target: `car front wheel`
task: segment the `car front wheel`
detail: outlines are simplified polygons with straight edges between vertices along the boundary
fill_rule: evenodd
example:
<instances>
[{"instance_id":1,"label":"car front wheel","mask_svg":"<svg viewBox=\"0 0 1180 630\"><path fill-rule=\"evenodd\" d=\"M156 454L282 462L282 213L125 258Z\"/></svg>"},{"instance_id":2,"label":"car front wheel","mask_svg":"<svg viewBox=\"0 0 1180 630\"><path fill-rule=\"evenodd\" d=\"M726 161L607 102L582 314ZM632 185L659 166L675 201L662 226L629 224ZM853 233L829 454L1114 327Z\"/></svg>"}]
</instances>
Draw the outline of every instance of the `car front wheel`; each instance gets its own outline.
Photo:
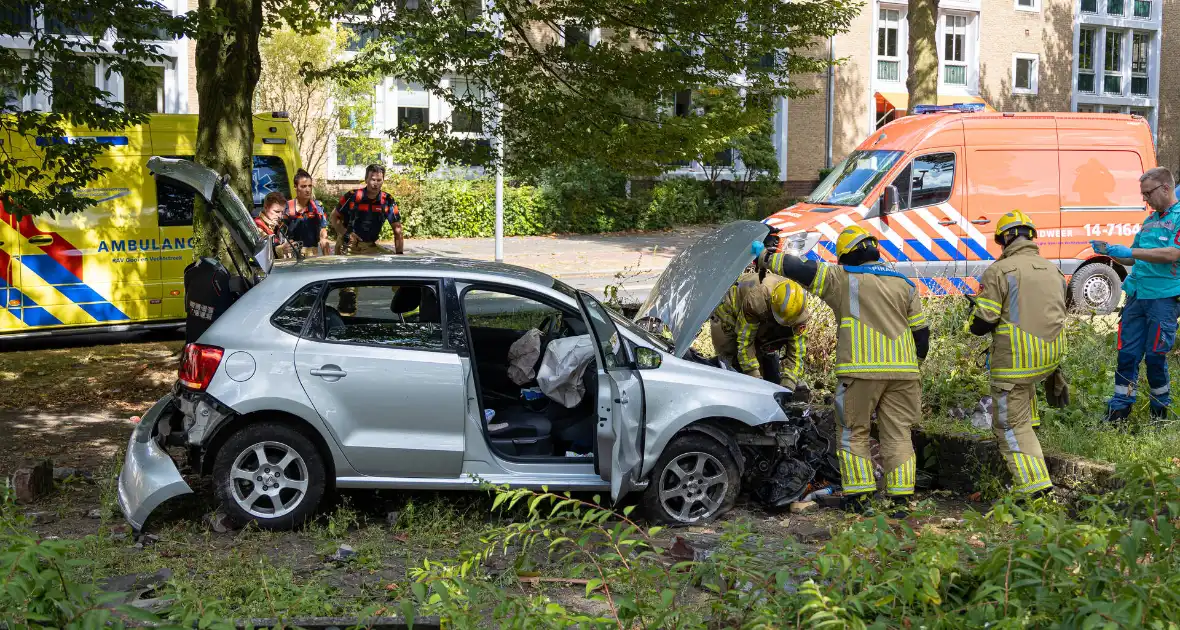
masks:
<instances>
[{"instance_id":1,"label":"car front wheel","mask_svg":"<svg viewBox=\"0 0 1180 630\"><path fill-rule=\"evenodd\" d=\"M739 490L740 474L732 455L726 447L710 436L697 433L689 433L676 438L665 448L658 461L643 497L644 506L649 520L668 525L690 525L710 522L733 507Z\"/></svg>"},{"instance_id":2,"label":"car front wheel","mask_svg":"<svg viewBox=\"0 0 1180 630\"><path fill-rule=\"evenodd\" d=\"M230 436L218 451L214 461L213 472L216 496L226 514L239 524L254 522L261 528L278 530L294 528L302 524L314 513L325 491L326 477L324 462L314 444L303 434L287 425L265 422L245 426Z\"/></svg>"}]
</instances>

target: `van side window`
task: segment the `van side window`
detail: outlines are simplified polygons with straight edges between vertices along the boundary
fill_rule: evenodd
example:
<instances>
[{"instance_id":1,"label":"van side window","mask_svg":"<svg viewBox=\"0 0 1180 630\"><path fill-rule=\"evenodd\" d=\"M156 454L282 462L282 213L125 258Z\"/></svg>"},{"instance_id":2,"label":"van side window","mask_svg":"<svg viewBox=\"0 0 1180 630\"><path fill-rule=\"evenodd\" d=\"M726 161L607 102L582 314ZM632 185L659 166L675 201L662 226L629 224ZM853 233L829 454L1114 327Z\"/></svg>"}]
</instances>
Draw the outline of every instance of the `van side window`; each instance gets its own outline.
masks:
<instances>
[{"instance_id":1,"label":"van side window","mask_svg":"<svg viewBox=\"0 0 1180 630\"><path fill-rule=\"evenodd\" d=\"M955 167L955 153L938 153L918 157L908 164L893 182L899 193L899 203L902 210L932 206L948 201L953 191Z\"/></svg>"},{"instance_id":2,"label":"van side window","mask_svg":"<svg viewBox=\"0 0 1180 630\"><path fill-rule=\"evenodd\" d=\"M193 220L195 193L157 179L156 184L158 227L192 226ZM192 160L194 156L166 156L171 158Z\"/></svg>"},{"instance_id":3,"label":"van side window","mask_svg":"<svg viewBox=\"0 0 1180 630\"><path fill-rule=\"evenodd\" d=\"M257 156L253 157L252 180L253 203L256 208L260 208L263 200L268 193L279 192L289 199L292 197L289 185L288 171L283 159L275 156Z\"/></svg>"}]
</instances>

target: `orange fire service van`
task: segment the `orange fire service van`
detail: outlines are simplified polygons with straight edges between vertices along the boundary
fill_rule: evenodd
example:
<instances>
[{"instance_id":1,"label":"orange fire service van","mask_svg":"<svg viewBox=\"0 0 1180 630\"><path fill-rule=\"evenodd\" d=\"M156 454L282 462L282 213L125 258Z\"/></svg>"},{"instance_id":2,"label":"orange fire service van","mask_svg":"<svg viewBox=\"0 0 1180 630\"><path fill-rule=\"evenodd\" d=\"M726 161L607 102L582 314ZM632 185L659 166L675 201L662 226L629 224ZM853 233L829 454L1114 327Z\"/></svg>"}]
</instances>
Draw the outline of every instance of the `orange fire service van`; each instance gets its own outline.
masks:
<instances>
[{"instance_id":1,"label":"orange fire service van","mask_svg":"<svg viewBox=\"0 0 1180 630\"><path fill-rule=\"evenodd\" d=\"M776 213L763 221L779 232L779 250L802 254L812 259L834 262L836 237L844 227L855 224L866 228L880 240L883 259L915 281L924 295L975 294L984 269L1002 253L993 240L995 221L1009 210L1020 209L1036 222L1040 251L1070 278L1069 297L1073 304L1106 314L1118 306L1125 269L1107 257L1096 254L1088 242L1093 239L1129 245L1147 213L1137 181L1144 171L1157 166L1151 132L1146 120L1132 115L1075 113L988 113L964 107L916 107L914 115L897 119L874 132L820 183L807 200Z\"/></svg>"}]
</instances>

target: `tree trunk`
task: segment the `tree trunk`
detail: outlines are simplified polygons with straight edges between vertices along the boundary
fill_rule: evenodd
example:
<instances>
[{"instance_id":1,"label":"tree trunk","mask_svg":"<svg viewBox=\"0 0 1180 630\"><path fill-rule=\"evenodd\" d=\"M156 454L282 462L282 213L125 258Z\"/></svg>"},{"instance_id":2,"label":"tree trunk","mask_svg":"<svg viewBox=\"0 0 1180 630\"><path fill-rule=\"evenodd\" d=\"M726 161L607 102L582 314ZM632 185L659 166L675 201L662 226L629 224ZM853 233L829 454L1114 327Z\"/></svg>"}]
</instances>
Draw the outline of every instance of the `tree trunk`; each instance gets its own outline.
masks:
<instances>
[{"instance_id":1,"label":"tree trunk","mask_svg":"<svg viewBox=\"0 0 1180 630\"><path fill-rule=\"evenodd\" d=\"M939 0L908 0L908 22L909 30L908 53L909 68L906 83L909 99L909 113L918 104L937 104L939 63L937 44L937 17Z\"/></svg>"},{"instance_id":2,"label":"tree trunk","mask_svg":"<svg viewBox=\"0 0 1180 630\"><path fill-rule=\"evenodd\" d=\"M229 177L232 186L248 208L252 203L252 148L253 144L252 107L254 92L260 77L261 67L259 40L263 21L261 0L200 0L199 7L202 12L216 11L225 21L223 25L201 28L197 39L195 61L199 111L196 156L197 162ZM195 252L197 256L215 256L221 252L220 239L203 204L198 204L194 218Z\"/></svg>"}]
</instances>

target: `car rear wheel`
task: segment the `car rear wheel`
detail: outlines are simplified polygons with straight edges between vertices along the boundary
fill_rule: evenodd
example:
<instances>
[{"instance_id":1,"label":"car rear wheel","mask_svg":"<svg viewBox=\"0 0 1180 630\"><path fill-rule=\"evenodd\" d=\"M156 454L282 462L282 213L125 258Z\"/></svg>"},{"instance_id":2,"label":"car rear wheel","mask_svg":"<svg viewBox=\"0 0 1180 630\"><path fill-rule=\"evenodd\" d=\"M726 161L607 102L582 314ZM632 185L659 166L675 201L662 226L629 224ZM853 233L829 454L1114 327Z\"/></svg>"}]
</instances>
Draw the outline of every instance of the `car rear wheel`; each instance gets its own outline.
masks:
<instances>
[{"instance_id":1,"label":"car rear wheel","mask_svg":"<svg viewBox=\"0 0 1180 630\"><path fill-rule=\"evenodd\" d=\"M314 513L325 493L326 475L323 459L310 439L289 425L265 422L245 426L229 437L219 450L214 460L213 473L216 496L226 514L239 525L255 521L260 528L280 530L300 526Z\"/></svg>"},{"instance_id":2,"label":"car rear wheel","mask_svg":"<svg viewBox=\"0 0 1180 630\"><path fill-rule=\"evenodd\" d=\"M1118 274L1111 266L1100 263L1091 263L1078 270L1071 278L1069 292L1071 307L1075 310L1087 313L1093 312L1102 315L1109 314L1116 309L1122 296L1121 279Z\"/></svg>"},{"instance_id":3,"label":"car rear wheel","mask_svg":"<svg viewBox=\"0 0 1180 630\"><path fill-rule=\"evenodd\" d=\"M690 433L676 438L664 450L652 474L651 480L643 496L644 507L650 520L667 525L690 525L710 522L733 507L739 490L740 474L732 455L726 447L710 436L697 433Z\"/></svg>"}]
</instances>

